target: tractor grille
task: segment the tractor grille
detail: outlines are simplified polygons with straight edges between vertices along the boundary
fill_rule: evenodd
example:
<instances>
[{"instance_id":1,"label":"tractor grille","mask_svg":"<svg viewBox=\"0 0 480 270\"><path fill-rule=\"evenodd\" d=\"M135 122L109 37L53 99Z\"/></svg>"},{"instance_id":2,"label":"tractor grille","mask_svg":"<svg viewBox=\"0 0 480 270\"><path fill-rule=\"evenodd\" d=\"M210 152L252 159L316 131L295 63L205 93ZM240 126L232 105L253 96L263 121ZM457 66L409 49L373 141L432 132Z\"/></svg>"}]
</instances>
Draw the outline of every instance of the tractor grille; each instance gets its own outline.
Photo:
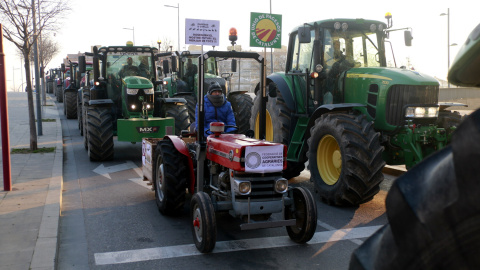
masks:
<instances>
[{"instance_id":1,"label":"tractor grille","mask_svg":"<svg viewBox=\"0 0 480 270\"><path fill-rule=\"evenodd\" d=\"M252 200L269 200L267 199L276 200L280 200L283 194L276 193L274 189L275 181L273 178L277 178L279 177L270 177L266 176L259 179L257 174L256 179L251 179L253 178L248 179L248 177L235 177L238 179L250 180L251 184L251 193L248 195L237 195L236 198L237 201L247 200L248 196Z\"/></svg>"},{"instance_id":2,"label":"tractor grille","mask_svg":"<svg viewBox=\"0 0 480 270\"><path fill-rule=\"evenodd\" d=\"M386 120L388 124L398 126L404 124L404 117L405 109L406 105L430 105L438 103L438 99L439 87L430 85L425 86L403 85L393 85L390 89L387 95L386 108Z\"/></svg>"}]
</instances>

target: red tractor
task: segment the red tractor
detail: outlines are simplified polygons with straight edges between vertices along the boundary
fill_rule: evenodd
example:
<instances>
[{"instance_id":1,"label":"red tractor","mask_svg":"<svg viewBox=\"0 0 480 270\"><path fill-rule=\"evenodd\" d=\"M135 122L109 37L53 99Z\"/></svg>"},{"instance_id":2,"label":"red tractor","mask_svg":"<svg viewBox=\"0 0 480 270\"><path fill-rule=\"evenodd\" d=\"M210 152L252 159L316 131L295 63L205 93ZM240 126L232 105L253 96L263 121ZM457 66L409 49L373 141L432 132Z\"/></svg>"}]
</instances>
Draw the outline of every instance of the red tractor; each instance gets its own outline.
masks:
<instances>
[{"instance_id":1,"label":"red tractor","mask_svg":"<svg viewBox=\"0 0 480 270\"><path fill-rule=\"evenodd\" d=\"M154 190L158 209L163 215L177 215L183 212L187 192L193 195L190 202L190 215L194 242L199 251L205 253L212 251L216 242L216 212L226 212L241 221L240 230L280 227L285 226L290 238L297 243L306 243L312 238L316 230L317 218L316 203L310 191L302 187L288 187L288 179L282 178L282 172L286 167L286 157L287 149L285 145L252 138L243 134L227 134L223 132L225 128L223 123L212 123L209 130L211 134L204 138L204 108L203 99L204 89L203 84L204 72L203 63L212 56L219 59L240 58L256 59L260 66L260 74L264 77L264 58L257 53L228 51L210 51L200 56L199 81L198 130L194 133L183 132L182 136L169 135L161 139L143 139L143 164L144 178L150 180ZM259 83L264 87L264 79Z\"/></svg>"}]
</instances>

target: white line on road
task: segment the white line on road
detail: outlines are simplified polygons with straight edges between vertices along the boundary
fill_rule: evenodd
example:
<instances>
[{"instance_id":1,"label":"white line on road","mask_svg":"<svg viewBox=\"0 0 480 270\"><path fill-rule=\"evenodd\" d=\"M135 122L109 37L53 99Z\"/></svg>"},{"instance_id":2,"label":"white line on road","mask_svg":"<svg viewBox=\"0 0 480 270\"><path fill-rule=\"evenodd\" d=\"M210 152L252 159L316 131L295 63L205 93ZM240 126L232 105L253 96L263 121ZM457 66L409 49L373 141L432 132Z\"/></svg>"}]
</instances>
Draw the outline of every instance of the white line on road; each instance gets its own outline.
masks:
<instances>
[{"instance_id":1,"label":"white line on road","mask_svg":"<svg viewBox=\"0 0 480 270\"><path fill-rule=\"evenodd\" d=\"M105 265L126 263L173 258L202 255L196 248L193 243L188 245L183 245L143 249L101 253L94 253L96 265ZM298 245L285 236L273 237L217 242L215 247L212 253L220 253L249 250L284 247ZM382 226L370 226L355 228L327 231L315 233L314 237L307 243L311 245L315 244L369 237Z\"/></svg>"}]
</instances>

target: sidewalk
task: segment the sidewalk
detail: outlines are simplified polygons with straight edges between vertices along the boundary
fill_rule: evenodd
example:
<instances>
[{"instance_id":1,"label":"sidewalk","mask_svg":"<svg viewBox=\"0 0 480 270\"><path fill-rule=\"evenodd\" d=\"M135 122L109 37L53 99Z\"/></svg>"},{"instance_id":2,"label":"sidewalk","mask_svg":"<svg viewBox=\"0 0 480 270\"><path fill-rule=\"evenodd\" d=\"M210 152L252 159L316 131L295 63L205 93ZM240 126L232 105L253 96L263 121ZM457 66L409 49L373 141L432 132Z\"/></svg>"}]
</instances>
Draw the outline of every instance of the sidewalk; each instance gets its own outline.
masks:
<instances>
[{"instance_id":1,"label":"sidewalk","mask_svg":"<svg viewBox=\"0 0 480 270\"><path fill-rule=\"evenodd\" d=\"M47 94L47 106L42 106L42 119L55 119L55 122L42 122L42 136L38 136L38 148L47 147L55 147L55 151L51 153L25 154L11 154L11 173L12 191L4 191L3 180L3 162L0 154L0 184L0 269L26 269L54 269L57 252L57 241L61 204L63 161L63 154L62 131L59 115L53 98ZM8 104L10 148L30 148L30 139L27 93L23 92L8 92ZM34 93L34 105L36 103Z\"/></svg>"}]
</instances>

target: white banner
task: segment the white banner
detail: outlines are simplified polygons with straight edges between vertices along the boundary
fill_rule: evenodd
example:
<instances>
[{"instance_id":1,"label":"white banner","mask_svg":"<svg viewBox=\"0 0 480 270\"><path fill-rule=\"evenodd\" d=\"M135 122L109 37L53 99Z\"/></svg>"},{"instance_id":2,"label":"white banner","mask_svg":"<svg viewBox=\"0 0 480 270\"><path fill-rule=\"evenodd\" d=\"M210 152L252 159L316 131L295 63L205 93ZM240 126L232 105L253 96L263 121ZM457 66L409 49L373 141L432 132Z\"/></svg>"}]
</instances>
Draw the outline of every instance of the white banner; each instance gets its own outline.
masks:
<instances>
[{"instance_id":1,"label":"white banner","mask_svg":"<svg viewBox=\"0 0 480 270\"><path fill-rule=\"evenodd\" d=\"M264 146L246 147L245 152L245 171L248 172L262 173L279 172L283 171L283 153L284 145L275 145L273 146Z\"/></svg>"},{"instance_id":2,"label":"white banner","mask_svg":"<svg viewBox=\"0 0 480 270\"><path fill-rule=\"evenodd\" d=\"M190 19L186 19L185 24L185 30L186 36L185 38L186 44L196 45L200 45L219 46L219 39L220 21L216 20L206 20Z\"/></svg>"}]
</instances>

